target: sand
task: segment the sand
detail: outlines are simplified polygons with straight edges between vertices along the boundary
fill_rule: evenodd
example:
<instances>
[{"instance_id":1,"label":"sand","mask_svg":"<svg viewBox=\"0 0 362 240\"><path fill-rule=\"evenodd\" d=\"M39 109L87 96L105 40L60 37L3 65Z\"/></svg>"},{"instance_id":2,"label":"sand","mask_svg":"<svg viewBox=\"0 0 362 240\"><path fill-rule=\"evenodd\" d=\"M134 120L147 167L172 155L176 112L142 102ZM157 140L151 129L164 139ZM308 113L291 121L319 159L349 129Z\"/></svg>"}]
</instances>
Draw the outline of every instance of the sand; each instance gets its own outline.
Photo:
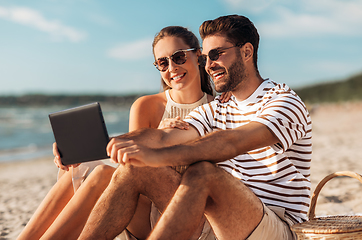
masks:
<instances>
[{"instance_id":1,"label":"sand","mask_svg":"<svg viewBox=\"0 0 362 240\"><path fill-rule=\"evenodd\" d=\"M44 197L56 181L58 171L53 162L53 159L50 155L49 158L38 159L33 161L9 163L4 163L0 164L0 239L16 239Z\"/></svg>"},{"instance_id":2,"label":"sand","mask_svg":"<svg viewBox=\"0 0 362 240\"><path fill-rule=\"evenodd\" d=\"M326 176L331 173L341 171L353 171L362 174L362 111L362 101L355 103L350 103L322 105L314 107L311 112L313 127L313 148L311 172L312 191L316 185ZM321 216L328 215L357 214L362 214L362 185L358 180L348 177L339 177L331 180L323 187L317 203L316 214Z\"/></svg>"},{"instance_id":3,"label":"sand","mask_svg":"<svg viewBox=\"0 0 362 240\"><path fill-rule=\"evenodd\" d=\"M353 171L362 174L362 126L362 102L350 103L315 105L310 107L313 124L313 152L311 173L312 189L328 174L339 171ZM0 164L0 239L15 239L23 228L44 197L56 180L57 169L53 163L52 156L48 158L39 159L32 161ZM353 214L362 214L362 185L358 180L348 177L340 177L331 180L324 186L318 199L316 211L317 216Z\"/></svg>"}]
</instances>

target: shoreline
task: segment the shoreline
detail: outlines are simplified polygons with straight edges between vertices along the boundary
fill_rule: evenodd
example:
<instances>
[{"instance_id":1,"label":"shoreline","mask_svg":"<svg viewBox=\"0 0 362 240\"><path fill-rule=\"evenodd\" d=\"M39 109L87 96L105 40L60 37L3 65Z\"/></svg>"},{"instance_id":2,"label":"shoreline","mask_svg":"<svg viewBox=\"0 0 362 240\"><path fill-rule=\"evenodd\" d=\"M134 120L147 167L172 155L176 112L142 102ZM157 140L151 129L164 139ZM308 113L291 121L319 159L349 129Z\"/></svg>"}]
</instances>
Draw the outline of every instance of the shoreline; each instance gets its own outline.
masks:
<instances>
[{"instance_id":1,"label":"shoreline","mask_svg":"<svg viewBox=\"0 0 362 240\"><path fill-rule=\"evenodd\" d=\"M31 145L27 147L13 149L5 150L0 150L0 164L4 164L8 163L17 162L35 161L46 157L51 157L52 159L52 152L51 145L47 146L40 147L32 146Z\"/></svg>"},{"instance_id":2,"label":"shoreline","mask_svg":"<svg viewBox=\"0 0 362 240\"><path fill-rule=\"evenodd\" d=\"M362 127L360 123L362 119L362 101L333 104L323 104L315 105L310 109L313 127L313 135L312 139L313 147L311 170L312 193L317 185L328 174L339 171L353 171L362 174ZM19 234L47 193L56 181L58 171L53 162L53 155L31 160L4 162L0 162L0 240L15 239ZM337 215L362 215L362 207L361 200L362 185L358 180L347 177L339 177L331 180L322 189L317 202L316 216Z\"/></svg>"}]
</instances>

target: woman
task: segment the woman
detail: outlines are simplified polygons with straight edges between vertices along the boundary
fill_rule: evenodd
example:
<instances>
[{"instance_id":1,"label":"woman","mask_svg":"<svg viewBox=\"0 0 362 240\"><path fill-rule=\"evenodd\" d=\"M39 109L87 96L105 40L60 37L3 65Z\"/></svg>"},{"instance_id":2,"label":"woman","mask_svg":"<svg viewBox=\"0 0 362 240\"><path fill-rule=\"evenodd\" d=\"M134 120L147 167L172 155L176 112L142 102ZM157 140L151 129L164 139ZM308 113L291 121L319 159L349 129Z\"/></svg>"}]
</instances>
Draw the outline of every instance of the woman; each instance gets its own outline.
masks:
<instances>
[{"instance_id":1,"label":"woman","mask_svg":"<svg viewBox=\"0 0 362 240\"><path fill-rule=\"evenodd\" d=\"M162 29L153 40L153 52L155 59L154 64L161 74L164 92L139 98L133 104L130 111L129 132L143 127L160 128L169 126L183 128L188 126L180 120L196 107L213 100L213 92L208 75L198 61L201 54L200 47L197 37L185 28L172 26ZM42 235L42 239L76 239L80 233L91 211L97 200L107 186L115 169L106 165L96 167L74 194L72 186L72 179L70 171L66 172L52 188L20 235L18 239L39 239ZM146 238L151 229L149 221L150 201L145 197L141 197L134 217L128 227L128 231L139 238ZM61 166L59 152L55 151L55 161L58 166L68 170L68 166ZM179 117L175 120L169 119Z\"/></svg>"}]
</instances>

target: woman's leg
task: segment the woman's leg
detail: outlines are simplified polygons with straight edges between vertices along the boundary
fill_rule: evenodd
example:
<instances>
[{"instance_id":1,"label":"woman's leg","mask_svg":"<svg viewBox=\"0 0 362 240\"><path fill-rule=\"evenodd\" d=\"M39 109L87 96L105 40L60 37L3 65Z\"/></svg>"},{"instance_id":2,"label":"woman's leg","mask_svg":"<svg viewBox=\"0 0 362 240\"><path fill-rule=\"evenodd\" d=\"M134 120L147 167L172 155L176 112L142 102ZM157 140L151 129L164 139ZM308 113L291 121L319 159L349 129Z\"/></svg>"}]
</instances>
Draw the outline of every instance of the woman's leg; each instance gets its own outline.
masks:
<instances>
[{"instance_id":1,"label":"woman's leg","mask_svg":"<svg viewBox=\"0 0 362 240\"><path fill-rule=\"evenodd\" d=\"M131 221L127 227L127 230L138 239L146 239L149 234L150 234L151 230L150 215L152 202L146 197L144 195L140 195L138 201L137 207L134 215Z\"/></svg>"},{"instance_id":2,"label":"woman's leg","mask_svg":"<svg viewBox=\"0 0 362 240\"><path fill-rule=\"evenodd\" d=\"M19 236L18 240L26 239L29 240L35 239L39 239L49 227L57 217L72 197L74 193L72 182L72 175L70 170L61 177L48 193L32 217L29 221L24 229Z\"/></svg>"},{"instance_id":3,"label":"woman's leg","mask_svg":"<svg viewBox=\"0 0 362 240\"><path fill-rule=\"evenodd\" d=\"M87 220L89 215L98 199L101 195L109 183L115 168L107 165L101 165L96 167L83 183L69 202L54 222L45 233L41 239L77 239Z\"/></svg>"}]
</instances>

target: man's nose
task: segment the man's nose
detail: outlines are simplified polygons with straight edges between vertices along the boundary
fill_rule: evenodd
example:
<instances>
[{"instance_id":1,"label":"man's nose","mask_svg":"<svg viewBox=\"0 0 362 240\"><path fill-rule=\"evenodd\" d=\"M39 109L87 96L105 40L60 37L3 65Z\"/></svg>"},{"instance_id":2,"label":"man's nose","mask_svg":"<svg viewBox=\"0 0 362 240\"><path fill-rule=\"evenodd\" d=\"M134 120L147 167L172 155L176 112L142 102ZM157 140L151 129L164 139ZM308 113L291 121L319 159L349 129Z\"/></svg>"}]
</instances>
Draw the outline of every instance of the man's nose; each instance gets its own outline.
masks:
<instances>
[{"instance_id":1,"label":"man's nose","mask_svg":"<svg viewBox=\"0 0 362 240\"><path fill-rule=\"evenodd\" d=\"M215 61L211 60L208 56L206 59L205 68L205 69L208 73L208 70L216 66L216 65Z\"/></svg>"}]
</instances>

